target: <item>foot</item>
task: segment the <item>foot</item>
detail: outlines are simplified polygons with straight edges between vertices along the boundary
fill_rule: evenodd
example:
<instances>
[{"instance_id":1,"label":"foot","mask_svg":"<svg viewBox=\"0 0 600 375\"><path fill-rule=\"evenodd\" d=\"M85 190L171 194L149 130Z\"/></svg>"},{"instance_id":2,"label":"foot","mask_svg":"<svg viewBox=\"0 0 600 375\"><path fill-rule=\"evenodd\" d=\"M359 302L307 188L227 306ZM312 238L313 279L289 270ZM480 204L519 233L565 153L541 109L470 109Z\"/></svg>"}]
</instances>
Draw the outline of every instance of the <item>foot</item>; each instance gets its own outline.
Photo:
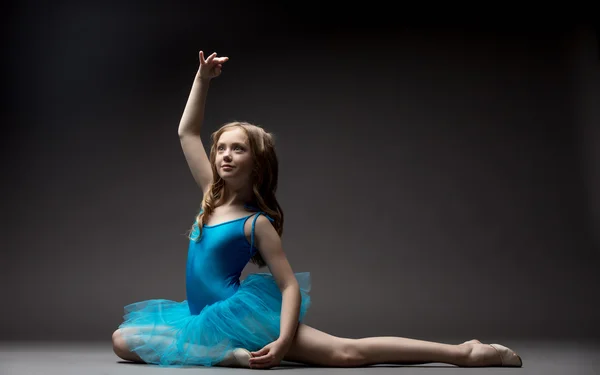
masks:
<instances>
[{"instance_id":1,"label":"foot","mask_svg":"<svg viewBox=\"0 0 600 375\"><path fill-rule=\"evenodd\" d=\"M496 348L489 344L471 344L472 346L467 361L467 367L480 367L503 366L520 367L522 366L522 362L519 356L510 349L498 344L492 344L496 346Z\"/></svg>"},{"instance_id":2,"label":"foot","mask_svg":"<svg viewBox=\"0 0 600 375\"><path fill-rule=\"evenodd\" d=\"M252 356L248 350L241 348L237 348L232 351L220 362L214 366L231 367L241 367L250 368L249 360Z\"/></svg>"},{"instance_id":3,"label":"foot","mask_svg":"<svg viewBox=\"0 0 600 375\"><path fill-rule=\"evenodd\" d=\"M487 344L477 343L470 344L471 348L470 352L468 356L467 365L469 367L500 366L502 362L500 356L494 348Z\"/></svg>"}]
</instances>

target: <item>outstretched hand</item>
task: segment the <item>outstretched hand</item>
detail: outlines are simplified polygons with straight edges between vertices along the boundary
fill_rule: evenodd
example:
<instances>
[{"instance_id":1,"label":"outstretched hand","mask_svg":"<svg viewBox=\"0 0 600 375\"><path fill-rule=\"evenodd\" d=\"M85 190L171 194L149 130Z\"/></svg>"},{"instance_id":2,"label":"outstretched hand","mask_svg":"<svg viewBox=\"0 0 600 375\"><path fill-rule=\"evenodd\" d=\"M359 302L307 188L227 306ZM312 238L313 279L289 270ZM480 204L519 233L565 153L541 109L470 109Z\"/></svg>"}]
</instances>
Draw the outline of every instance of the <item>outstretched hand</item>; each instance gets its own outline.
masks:
<instances>
[{"instance_id":1,"label":"outstretched hand","mask_svg":"<svg viewBox=\"0 0 600 375\"><path fill-rule=\"evenodd\" d=\"M217 56L216 52L213 53L205 59L204 56L203 51L199 51L200 69L199 67L200 74L200 78L209 80L213 78L217 77L221 74L222 70L222 64L228 61L229 57L215 57Z\"/></svg>"},{"instance_id":2,"label":"outstretched hand","mask_svg":"<svg viewBox=\"0 0 600 375\"><path fill-rule=\"evenodd\" d=\"M252 352L251 353L253 357L249 359L250 367L253 368L268 368L273 367L279 365L282 360L289 349L289 345L279 340L276 340L268 344L258 351Z\"/></svg>"}]
</instances>

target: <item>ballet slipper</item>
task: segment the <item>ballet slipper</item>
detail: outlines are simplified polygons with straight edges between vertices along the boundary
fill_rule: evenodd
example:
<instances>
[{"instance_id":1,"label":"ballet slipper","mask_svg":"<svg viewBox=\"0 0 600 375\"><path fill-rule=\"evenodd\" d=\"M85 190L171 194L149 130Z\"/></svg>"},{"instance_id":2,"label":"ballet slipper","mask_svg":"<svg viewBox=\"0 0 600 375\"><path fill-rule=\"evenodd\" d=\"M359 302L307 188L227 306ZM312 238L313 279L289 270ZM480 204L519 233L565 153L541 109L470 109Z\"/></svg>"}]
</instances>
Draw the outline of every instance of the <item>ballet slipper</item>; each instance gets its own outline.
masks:
<instances>
[{"instance_id":1,"label":"ballet slipper","mask_svg":"<svg viewBox=\"0 0 600 375\"><path fill-rule=\"evenodd\" d=\"M248 350L241 348L236 348L229 353L222 361L216 364L216 366L231 367L239 367L250 368L249 359L253 357Z\"/></svg>"},{"instance_id":2,"label":"ballet slipper","mask_svg":"<svg viewBox=\"0 0 600 375\"><path fill-rule=\"evenodd\" d=\"M497 351L500 356L501 360L501 367L522 367L522 361L519 355L518 355L512 350L502 345L498 344L488 344Z\"/></svg>"}]
</instances>

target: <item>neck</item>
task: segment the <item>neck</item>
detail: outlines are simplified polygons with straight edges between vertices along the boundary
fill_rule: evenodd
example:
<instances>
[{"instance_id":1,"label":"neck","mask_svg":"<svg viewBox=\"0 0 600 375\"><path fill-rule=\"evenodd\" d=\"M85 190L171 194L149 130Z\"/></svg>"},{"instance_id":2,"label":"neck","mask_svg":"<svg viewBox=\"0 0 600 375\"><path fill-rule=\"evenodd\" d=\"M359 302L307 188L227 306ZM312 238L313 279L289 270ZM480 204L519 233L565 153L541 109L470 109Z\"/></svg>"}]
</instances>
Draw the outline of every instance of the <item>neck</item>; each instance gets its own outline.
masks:
<instances>
[{"instance_id":1,"label":"neck","mask_svg":"<svg viewBox=\"0 0 600 375\"><path fill-rule=\"evenodd\" d=\"M253 196L252 187L250 186L233 186L229 183L225 183L223 198L221 199L222 205L227 206L242 206L252 201Z\"/></svg>"}]
</instances>

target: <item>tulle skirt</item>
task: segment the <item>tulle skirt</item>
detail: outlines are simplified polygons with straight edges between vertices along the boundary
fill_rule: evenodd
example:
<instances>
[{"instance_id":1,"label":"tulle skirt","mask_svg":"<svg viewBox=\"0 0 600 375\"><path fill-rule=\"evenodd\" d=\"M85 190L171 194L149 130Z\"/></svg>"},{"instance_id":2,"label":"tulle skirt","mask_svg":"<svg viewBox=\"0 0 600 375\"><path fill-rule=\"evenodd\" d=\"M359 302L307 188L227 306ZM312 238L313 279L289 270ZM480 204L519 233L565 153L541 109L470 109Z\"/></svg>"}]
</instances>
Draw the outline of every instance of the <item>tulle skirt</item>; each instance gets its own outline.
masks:
<instances>
[{"instance_id":1,"label":"tulle skirt","mask_svg":"<svg viewBox=\"0 0 600 375\"><path fill-rule=\"evenodd\" d=\"M244 348L250 351L257 351L280 336L280 324L282 295L271 273L255 273L249 275L242 281L236 293L230 297L207 306L197 315L191 315L187 300L179 302L163 299L146 300L130 304L124 307L125 313L123 322L119 326L121 334L130 350L134 352L145 362L163 367L204 366L213 366L223 360L234 348ZM309 272L294 273L300 286L301 302L299 321L301 323L310 305L310 294L311 281Z\"/></svg>"}]
</instances>

